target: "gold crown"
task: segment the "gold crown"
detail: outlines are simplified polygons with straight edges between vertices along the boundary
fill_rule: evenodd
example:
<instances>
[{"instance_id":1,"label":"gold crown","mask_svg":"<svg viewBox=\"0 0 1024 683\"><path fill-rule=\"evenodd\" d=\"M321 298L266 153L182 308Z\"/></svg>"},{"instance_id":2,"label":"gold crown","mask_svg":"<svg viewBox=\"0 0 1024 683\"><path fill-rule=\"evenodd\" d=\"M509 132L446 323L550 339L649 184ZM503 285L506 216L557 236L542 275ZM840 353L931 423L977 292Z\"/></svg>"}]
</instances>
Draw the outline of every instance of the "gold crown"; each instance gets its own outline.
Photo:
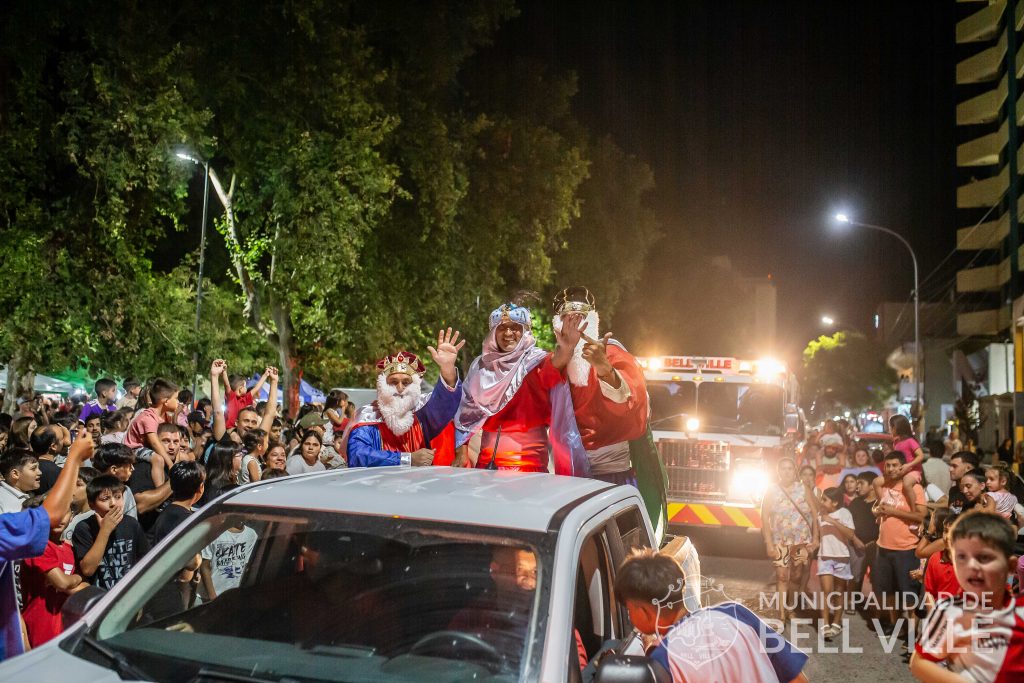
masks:
<instances>
[{"instance_id":1,"label":"gold crown","mask_svg":"<svg viewBox=\"0 0 1024 683\"><path fill-rule=\"evenodd\" d=\"M420 361L414 354L400 353L394 356L384 359L380 367L380 372L386 377L396 373L400 373L412 375L417 374L421 374L424 370Z\"/></svg>"}]
</instances>

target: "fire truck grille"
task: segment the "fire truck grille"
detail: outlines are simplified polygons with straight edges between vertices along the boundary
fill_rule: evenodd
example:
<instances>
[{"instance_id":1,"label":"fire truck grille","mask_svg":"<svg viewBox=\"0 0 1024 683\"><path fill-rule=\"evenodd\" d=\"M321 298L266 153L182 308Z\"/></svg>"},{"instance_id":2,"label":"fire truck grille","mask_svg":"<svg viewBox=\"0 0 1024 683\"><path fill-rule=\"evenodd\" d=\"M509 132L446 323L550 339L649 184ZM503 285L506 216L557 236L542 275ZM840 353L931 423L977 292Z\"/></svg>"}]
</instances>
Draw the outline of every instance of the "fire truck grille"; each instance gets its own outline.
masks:
<instances>
[{"instance_id":1,"label":"fire truck grille","mask_svg":"<svg viewBox=\"0 0 1024 683\"><path fill-rule=\"evenodd\" d=\"M714 442L676 441L663 440L657 443L668 474L668 497L679 496L726 497L729 481L729 452L728 445Z\"/></svg>"}]
</instances>

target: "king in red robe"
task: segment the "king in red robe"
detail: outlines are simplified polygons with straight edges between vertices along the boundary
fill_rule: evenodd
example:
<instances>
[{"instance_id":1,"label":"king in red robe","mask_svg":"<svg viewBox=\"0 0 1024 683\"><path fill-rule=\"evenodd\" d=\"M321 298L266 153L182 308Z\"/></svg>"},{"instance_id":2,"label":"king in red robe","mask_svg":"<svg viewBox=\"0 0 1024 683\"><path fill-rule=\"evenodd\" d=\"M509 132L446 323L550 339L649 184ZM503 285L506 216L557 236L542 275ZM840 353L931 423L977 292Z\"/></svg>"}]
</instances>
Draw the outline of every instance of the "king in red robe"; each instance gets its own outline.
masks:
<instances>
[{"instance_id":1,"label":"king in red robe","mask_svg":"<svg viewBox=\"0 0 1024 683\"><path fill-rule=\"evenodd\" d=\"M555 299L553 324L557 332L562 333L563 321L569 315L584 315L586 324L566 368L577 425L590 462L591 476L617 484L637 484L630 457L630 441L644 437L647 428L648 400L643 372L639 362L609 334L602 337L599 332L599 317L593 295L585 287L572 287L562 291Z\"/></svg>"}]
</instances>

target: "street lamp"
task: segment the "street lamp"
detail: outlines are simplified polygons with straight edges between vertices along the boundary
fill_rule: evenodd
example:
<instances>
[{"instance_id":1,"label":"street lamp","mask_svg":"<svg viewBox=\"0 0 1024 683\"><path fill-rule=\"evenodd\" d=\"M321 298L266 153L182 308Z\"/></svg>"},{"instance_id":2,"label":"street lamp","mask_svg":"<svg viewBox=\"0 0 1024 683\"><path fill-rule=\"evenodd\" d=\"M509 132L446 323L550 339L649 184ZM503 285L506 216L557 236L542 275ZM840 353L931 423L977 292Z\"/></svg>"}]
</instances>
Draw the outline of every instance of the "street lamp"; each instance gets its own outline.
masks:
<instances>
[{"instance_id":1,"label":"street lamp","mask_svg":"<svg viewBox=\"0 0 1024 683\"><path fill-rule=\"evenodd\" d=\"M199 159L183 151L175 153L179 159L190 162L198 166L202 165L204 169L204 185L203 204L201 224L201 238L200 255L197 279L197 290L196 311L194 327L198 341L200 318L201 314L202 286L205 257L206 232L209 180L210 169L208 161ZM194 401L197 396L197 380L199 373L198 349L193 354L194 371L192 391Z\"/></svg>"},{"instance_id":2,"label":"street lamp","mask_svg":"<svg viewBox=\"0 0 1024 683\"><path fill-rule=\"evenodd\" d=\"M915 252L909 242L900 234L888 228L852 220L846 213L837 213L834 217L837 222L861 227L879 231L895 237L906 247L912 257L914 282L913 289L914 311L914 327L915 349L914 366L915 400L921 410L924 404L921 358L919 294L918 265Z\"/></svg>"},{"instance_id":3,"label":"street lamp","mask_svg":"<svg viewBox=\"0 0 1024 683\"><path fill-rule=\"evenodd\" d=\"M836 323L833 317L826 315L820 318L822 324L828 327L831 327Z\"/></svg>"}]
</instances>

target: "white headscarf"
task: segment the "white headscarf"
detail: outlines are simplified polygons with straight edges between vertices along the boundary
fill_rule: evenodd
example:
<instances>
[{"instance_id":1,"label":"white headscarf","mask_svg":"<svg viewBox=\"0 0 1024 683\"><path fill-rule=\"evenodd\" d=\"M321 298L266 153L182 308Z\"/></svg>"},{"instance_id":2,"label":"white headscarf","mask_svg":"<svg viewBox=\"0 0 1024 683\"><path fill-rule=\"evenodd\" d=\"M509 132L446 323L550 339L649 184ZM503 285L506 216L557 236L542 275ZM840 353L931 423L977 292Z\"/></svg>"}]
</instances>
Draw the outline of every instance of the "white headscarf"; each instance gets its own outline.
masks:
<instances>
[{"instance_id":1,"label":"white headscarf","mask_svg":"<svg viewBox=\"0 0 1024 683\"><path fill-rule=\"evenodd\" d=\"M517 346L512 351L502 352L497 342L495 325L484 340L482 354L474 360L463 383L462 399L454 420L455 427L462 432L472 434L490 417L501 411L516 394L528 374L543 361L548 352L537 348L535 338L526 326Z\"/></svg>"}]
</instances>

